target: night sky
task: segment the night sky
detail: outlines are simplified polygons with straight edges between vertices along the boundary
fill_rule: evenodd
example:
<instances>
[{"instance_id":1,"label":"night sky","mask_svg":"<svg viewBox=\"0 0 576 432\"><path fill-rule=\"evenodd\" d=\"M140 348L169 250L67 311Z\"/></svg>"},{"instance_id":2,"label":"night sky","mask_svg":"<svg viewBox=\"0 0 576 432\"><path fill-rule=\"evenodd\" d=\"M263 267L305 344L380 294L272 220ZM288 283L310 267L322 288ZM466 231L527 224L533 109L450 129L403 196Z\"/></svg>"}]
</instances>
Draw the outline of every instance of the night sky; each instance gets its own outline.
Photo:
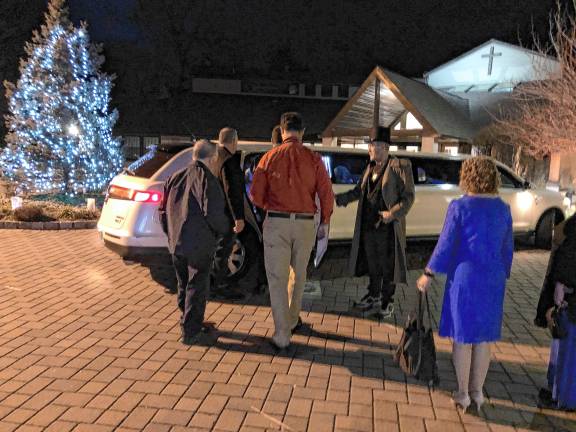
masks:
<instances>
[{"instance_id":1,"label":"night sky","mask_svg":"<svg viewBox=\"0 0 576 432\"><path fill-rule=\"evenodd\" d=\"M151 4L157 4L190 23L183 36L194 36L203 38L210 49L218 50L221 46L217 39L226 40L225 48L235 53L227 55L225 50L203 55L209 65L228 63L232 73L263 72L262 64L273 67L275 62L282 64L283 51L292 65L288 69L335 80L361 79L377 63L410 76L420 76L426 71L492 38L500 39L515 44L522 43L530 45L532 28L542 37L546 37L549 13L555 5L555 0L488 0L474 1L452 0L305 0L238 0L234 1L212 0L157 1L151 0L70 0L73 17L88 19L95 39L109 43L132 42L145 46L147 38L159 31L162 20L155 23L138 16L139 4L155 13L160 10ZM248 59L268 54L274 61L252 62ZM194 27L198 32L209 33L201 36L194 33Z\"/></svg>"},{"instance_id":2,"label":"night sky","mask_svg":"<svg viewBox=\"0 0 576 432\"><path fill-rule=\"evenodd\" d=\"M105 70L117 74L114 102L121 107L130 101L170 98L190 89L191 78L195 76L263 80L294 80L311 83L359 85L377 64L411 77L421 77L423 73L493 38L516 44L532 45L532 29L544 40L547 36L549 14L555 8L556 0L260 0L68 0L72 18L77 24L81 18L87 20L92 40L104 43ZM0 5L0 80L16 81L18 74L18 57L22 56L24 42L30 39L31 32L42 23L47 0L1 0ZM0 112L5 111L5 101L0 99ZM566 6L572 0L562 0Z\"/></svg>"},{"instance_id":3,"label":"night sky","mask_svg":"<svg viewBox=\"0 0 576 432\"><path fill-rule=\"evenodd\" d=\"M169 47L171 40L157 35L171 31L165 20L178 21L172 28L182 30L181 37L202 40L203 45L197 53L204 64L236 74L259 74L276 65L284 72L289 70L336 81L362 79L377 63L410 76L416 76L492 38L514 43L530 44L532 27L542 37L546 37L548 15L555 5L555 0L487 0L475 1L453 0L231 0L69 0L73 20L87 19L93 40L104 42L109 49L135 43L139 49L150 48L150 53ZM20 34L28 34L41 22L44 0L3 0L0 5L0 24L15 25L20 27ZM13 16L16 3L26 4L26 17ZM0 44L22 42L1 37L3 32L10 35L11 30L0 30ZM125 52L125 63L131 62L131 52Z\"/></svg>"}]
</instances>

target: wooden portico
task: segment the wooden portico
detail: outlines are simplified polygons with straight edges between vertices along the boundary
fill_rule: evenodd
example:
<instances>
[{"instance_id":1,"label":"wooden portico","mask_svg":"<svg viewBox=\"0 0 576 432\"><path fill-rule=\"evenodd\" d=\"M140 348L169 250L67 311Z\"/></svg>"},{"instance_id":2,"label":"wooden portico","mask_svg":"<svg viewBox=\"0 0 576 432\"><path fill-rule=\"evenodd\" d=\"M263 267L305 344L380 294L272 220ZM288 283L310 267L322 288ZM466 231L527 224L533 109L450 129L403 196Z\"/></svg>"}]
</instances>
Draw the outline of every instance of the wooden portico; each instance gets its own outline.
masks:
<instances>
[{"instance_id":1,"label":"wooden portico","mask_svg":"<svg viewBox=\"0 0 576 432\"><path fill-rule=\"evenodd\" d=\"M469 152L474 130L467 117L467 101L449 94L441 94L423 82L407 78L377 66L373 71L325 129L322 135L324 145L363 147L372 127L382 126L391 128L392 144L401 149L435 152L456 149L461 152Z\"/></svg>"}]
</instances>

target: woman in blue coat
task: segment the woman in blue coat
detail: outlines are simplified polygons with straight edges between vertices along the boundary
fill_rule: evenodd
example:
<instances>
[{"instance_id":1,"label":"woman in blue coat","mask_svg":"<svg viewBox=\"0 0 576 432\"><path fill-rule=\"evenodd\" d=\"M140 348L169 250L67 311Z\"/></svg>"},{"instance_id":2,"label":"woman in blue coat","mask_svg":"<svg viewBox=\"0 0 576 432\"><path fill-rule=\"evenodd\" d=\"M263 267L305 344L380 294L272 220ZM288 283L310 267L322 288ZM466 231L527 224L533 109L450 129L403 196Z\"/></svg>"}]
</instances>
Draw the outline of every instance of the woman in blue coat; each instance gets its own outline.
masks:
<instances>
[{"instance_id":1,"label":"woman in blue coat","mask_svg":"<svg viewBox=\"0 0 576 432\"><path fill-rule=\"evenodd\" d=\"M473 401L479 411L484 401L483 387L490 361L490 343L500 340L503 314L503 305L506 281L510 275L513 253L512 219L509 206L498 197L500 178L495 162L486 157L476 157L463 161L459 184L465 195L450 203L441 235L424 273L417 281L418 290L426 291L435 273L445 273L447 277L439 329L439 335L453 339L453 360L459 388L453 395L454 402L464 412Z\"/></svg>"}]
</instances>

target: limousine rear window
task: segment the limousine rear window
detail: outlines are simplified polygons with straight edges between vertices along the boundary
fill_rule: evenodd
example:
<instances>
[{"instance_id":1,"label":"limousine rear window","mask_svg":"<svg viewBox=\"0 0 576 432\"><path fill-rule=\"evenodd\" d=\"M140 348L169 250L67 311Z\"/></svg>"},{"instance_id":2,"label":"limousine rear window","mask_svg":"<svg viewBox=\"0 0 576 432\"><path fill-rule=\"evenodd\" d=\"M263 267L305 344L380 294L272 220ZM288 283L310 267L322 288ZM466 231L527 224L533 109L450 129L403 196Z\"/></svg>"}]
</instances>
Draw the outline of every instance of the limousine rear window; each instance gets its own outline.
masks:
<instances>
[{"instance_id":1,"label":"limousine rear window","mask_svg":"<svg viewBox=\"0 0 576 432\"><path fill-rule=\"evenodd\" d=\"M146 154L128 166L126 172L137 177L150 178L178 153L189 147L190 146L167 146L163 147L157 146L151 146Z\"/></svg>"},{"instance_id":2,"label":"limousine rear window","mask_svg":"<svg viewBox=\"0 0 576 432\"><path fill-rule=\"evenodd\" d=\"M427 158L415 157L410 159L412 164L414 180L416 184L425 185L458 185L459 183L460 170L461 162L456 160L449 160L433 158Z\"/></svg>"}]
</instances>

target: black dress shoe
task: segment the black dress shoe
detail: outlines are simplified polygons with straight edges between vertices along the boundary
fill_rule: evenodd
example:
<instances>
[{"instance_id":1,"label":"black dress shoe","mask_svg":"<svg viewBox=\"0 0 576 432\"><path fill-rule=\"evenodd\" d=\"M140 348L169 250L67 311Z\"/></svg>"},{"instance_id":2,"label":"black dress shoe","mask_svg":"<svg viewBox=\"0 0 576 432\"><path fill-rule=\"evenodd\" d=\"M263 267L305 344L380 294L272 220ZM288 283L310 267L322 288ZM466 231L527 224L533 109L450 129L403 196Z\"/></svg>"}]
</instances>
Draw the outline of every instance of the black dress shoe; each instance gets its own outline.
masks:
<instances>
[{"instance_id":1,"label":"black dress shoe","mask_svg":"<svg viewBox=\"0 0 576 432\"><path fill-rule=\"evenodd\" d=\"M539 391L538 397L540 400L549 401L553 399L553 397L552 393L549 389L545 388L540 388Z\"/></svg>"},{"instance_id":2,"label":"black dress shoe","mask_svg":"<svg viewBox=\"0 0 576 432\"><path fill-rule=\"evenodd\" d=\"M301 330L303 326L303 322L301 318L299 316L297 324L292 328L291 333L291 334L295 334L296 333L300 330Z\"/></svg>"},{"instance_id":3,"label":"black dress shoe","mask_svg":"<svg viewBox=\"0 0 576 432\"><path fill-rule=\"evenodd\" d=\"M181 340L183 344L189 346L196 345L205 346L214 344L217 338L212 332L207 332L203 330L194 335L188 336L182 336Z\"/></svg>"},{"instance_id":4,"label":"black dress shoe","mask_svg":"<svg viewBox=\"0 0 576 432\"><path fill-rule=\"evenodd\" d=\"M177 287L169 286L164 288L165 293L170 294L176 294L178 290L177 291Z\"/></svg>"}]
</instances>

